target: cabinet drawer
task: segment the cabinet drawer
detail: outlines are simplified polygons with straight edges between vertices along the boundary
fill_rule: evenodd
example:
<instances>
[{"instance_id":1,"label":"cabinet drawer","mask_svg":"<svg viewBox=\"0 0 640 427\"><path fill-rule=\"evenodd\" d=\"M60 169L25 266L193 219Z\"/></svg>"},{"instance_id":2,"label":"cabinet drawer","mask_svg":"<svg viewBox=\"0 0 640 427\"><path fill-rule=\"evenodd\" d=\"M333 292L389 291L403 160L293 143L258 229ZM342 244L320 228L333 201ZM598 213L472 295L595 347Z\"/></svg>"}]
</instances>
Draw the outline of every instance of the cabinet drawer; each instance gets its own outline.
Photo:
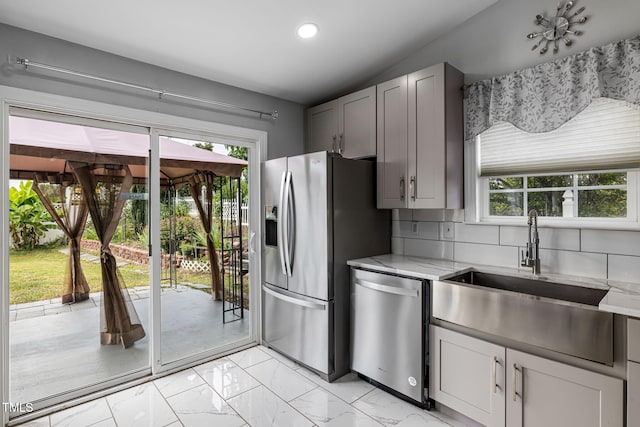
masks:
<instances>
[{"instance_id":1,"label":"cabinet drawer","mask_svg":"<svg viewBox=\"0 0 640 427\"><path fill-rule=\"evenodd\" d=\"M628 334L627 338L628 346L628 359L640 363L640 320L636 319L628 318L628 324L627 328Z\"/></svg>"}]
</instances>

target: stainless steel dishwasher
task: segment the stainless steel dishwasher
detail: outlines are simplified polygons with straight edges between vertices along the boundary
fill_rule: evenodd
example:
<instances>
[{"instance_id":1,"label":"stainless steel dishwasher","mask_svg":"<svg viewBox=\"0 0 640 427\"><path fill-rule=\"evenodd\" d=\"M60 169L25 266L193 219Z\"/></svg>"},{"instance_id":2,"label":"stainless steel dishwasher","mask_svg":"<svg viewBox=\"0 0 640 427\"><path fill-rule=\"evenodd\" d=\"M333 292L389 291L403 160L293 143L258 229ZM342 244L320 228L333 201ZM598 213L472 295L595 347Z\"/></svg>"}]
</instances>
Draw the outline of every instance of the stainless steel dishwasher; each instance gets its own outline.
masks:
<instances>
[{"instance_id":1,"label":"stainless steel dishwasher","mask_svg":"<svg viewBox=\"0 0 640 427\"><path fill-rule=\"evenodd\" d=\"M420 405L430 409L427 387L428 381L428 345L429 295L428 282L414 279L373 272L353 268L351 272L351 369L376 383L392 390Z\"/></svg>"}]
</instances>

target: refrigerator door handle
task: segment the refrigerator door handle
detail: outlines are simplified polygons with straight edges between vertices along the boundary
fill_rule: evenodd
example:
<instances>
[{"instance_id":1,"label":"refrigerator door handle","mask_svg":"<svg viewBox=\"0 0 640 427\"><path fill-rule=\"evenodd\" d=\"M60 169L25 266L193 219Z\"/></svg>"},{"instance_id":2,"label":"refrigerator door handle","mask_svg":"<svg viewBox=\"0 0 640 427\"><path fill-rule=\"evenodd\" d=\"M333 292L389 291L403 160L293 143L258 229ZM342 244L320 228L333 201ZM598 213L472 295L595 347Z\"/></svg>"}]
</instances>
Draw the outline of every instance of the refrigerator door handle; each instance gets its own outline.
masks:
<instances>
[{"instance_id":1,"label":"refrigerator door handle","mask_svg":"<svg viewBox=\"0 0 640 427\"><path fill-rule=\"evenodd\" d=\"M283 217L284 221L283 228L283 239L284 259L285 273L288 277L292 277L291 246L290 248L291 239L290 230L294 222L292 216L293 204L291 188L292 188L292 172L288 171L286 174L284 185L284 198Z\"/></svg>"},{"instance_id":2,"label":"refrigerator door handle","mask_svg":"<svg viewBox=\"0 0 640 427\"><path fill-rule=\"evenodd\" d=\"M263 286L263 290L267 293L275 298L279 299L286 302L316 310L326 310L326 304L312 302L295 298L274 290L266 286Z\"/></svg>"},{"instance_id":3,"label":"refrigerator door handle","mask_svg":"<svg viewBox=\"0 0 640 427\"><path fill-rule=\"evenodd\" d=\"M293 272L293 267L295 251L296 229L296 211L295 202L293 196L293 181L292 172L289 172L290 175L289 180L288 191L289 203L290 203L288 219L288 233L292 233L287 237L289 238L287 248L287 262L289 270L289 275L291 276Z\"/></svg>"},{"instance_id":4,"label":"refrigerator door handle","mask_svg":"<svg viewBox=\"0 0 640 427\"><path fill-rule=\"evenodd\" d=\"M287 269L285 264L284 245L285 247L284 232L285 224L284 224L286 215L284 207L285 193L285 186L287 173L285 170L282 174L280 185L279 202L279 206L280 212L278 212L277 228L276 232L277 236L277 242L281 267L283 275L287 275Z\"/></svg>"},{"instance_id":5,"label":"refrigerator door handle","mask_svg":"<svg viewBox=\"0 0 640 427\"><path fill-rule=\"evenodd\" d=\"M408 289L385 285L363 280L356 280L355 284L362 287L386 293L400 295L400 296L419 297L419 292L415 289Z\"/></svg>"}]
</instances>

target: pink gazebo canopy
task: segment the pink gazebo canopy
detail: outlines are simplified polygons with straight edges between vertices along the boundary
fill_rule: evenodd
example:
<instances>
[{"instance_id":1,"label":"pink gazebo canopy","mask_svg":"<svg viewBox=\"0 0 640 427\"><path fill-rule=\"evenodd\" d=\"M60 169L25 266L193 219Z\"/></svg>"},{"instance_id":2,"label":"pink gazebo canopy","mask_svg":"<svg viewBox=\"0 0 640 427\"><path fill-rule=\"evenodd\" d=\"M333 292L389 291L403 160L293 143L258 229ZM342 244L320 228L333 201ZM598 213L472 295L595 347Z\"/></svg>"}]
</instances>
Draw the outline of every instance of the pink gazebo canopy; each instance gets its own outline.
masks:
<instances>
[{"instance_id":1,"label":"pink gazebo canopy","mask_svg":"<svg viewBox=\"0 0 640 427\"><path fill-rule=\"evenodd\" d=\"M128 165L133 175L139 181L147 178L148 171L147 166L150 144L148 135L123 131L14 116L10 116L9 126L11 179L32 179L35 172L50 175L63 175L72 172L67 161L75 161L100 165L116 164L121 165ZM219 176L239 177L243 169L248 166L246 161L196 147L165 137L160 137L160 163L163 182L178 184L183 182L196 172L209 171Z\"/></svg>"}]
</instances>

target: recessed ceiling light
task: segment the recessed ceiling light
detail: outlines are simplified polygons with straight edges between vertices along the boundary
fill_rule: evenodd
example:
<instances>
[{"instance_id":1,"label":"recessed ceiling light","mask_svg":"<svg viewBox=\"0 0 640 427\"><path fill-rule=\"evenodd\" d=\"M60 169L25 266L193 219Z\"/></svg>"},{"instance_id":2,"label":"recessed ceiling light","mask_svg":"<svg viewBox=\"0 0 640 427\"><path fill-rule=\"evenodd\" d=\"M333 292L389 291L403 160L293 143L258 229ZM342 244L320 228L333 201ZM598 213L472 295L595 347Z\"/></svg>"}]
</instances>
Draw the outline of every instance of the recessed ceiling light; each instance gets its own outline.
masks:
<instances>
[{"instance_id":1,"label":"recessed ceiling light","mask_svg":"<svg viewBox=\"0 0 640 427\"><path fill-rule=\"evenodd\" d=\"M307 39L307 38L311 38L315 36L316 35L318 31L318 27L316 24L310 23L306 23L299 26L297 32L299 36L299 37Z\"/></svg>"}]
</instances>

